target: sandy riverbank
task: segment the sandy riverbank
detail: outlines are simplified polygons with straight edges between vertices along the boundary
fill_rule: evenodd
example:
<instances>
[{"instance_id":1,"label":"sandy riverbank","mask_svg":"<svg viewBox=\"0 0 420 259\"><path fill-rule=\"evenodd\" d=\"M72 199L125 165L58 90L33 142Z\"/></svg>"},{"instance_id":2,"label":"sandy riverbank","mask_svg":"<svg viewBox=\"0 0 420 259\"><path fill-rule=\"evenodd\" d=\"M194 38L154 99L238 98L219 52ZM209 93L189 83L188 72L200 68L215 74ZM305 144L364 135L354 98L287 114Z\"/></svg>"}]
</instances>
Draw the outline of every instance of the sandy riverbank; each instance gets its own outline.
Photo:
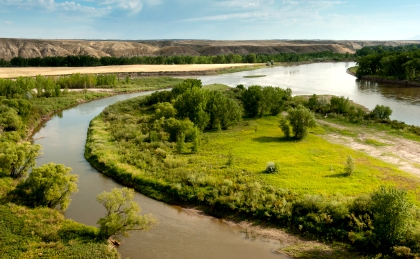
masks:
<instances>
[{"instance_id":1,"label":"sandy riverbank","mask_svg":"<svg viewBox=\"0 0 420 259\"><path fill-rule=\"evenodd\" d=\"M77 73L86 74L100 74L115 73L119 74L128 73L154 73L158 74L167 73L171 74L176 73L182 73L199 72L223 70L225 69L244 66L248 66L251 65L242 63L240 64L202 64L180 65L135 65L113 66L87 67L26 67L12 68L8 67L4 68L0 68L0 78L15 78L21 76L33 76L40 75L49 76L68 75Z\"/></svg>"}]
</instances>

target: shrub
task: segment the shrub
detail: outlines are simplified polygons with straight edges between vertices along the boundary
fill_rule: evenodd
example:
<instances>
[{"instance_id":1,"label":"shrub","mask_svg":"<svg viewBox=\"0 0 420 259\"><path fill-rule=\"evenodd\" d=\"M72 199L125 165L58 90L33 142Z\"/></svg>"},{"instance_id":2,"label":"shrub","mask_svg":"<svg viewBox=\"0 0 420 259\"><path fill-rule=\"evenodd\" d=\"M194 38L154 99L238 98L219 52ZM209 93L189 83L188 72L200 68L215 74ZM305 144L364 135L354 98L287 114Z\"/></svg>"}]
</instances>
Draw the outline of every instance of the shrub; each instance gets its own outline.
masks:
<instances>
[{"instance_id":1,"label":"shrub","mask_svg":"<svg viewBox=\"0 0 420 259\"><path fill-rule=\"evenodd\" d=\"M354 160L351 156L347 156L346 164L345 169L345 174L348 176L352 175L354 172L355 168L355 164Z\"/></svg>"},{"instance_id":2,"label":"shrub","mask_svg":"<svg viewBox=\"0 0 420 259\"><path fill-rule=\"evenodd\" d=\"M279 167L278 163L272 162L268 162L266 166L265 172L270 173L274 173L279 171Z\"/></svg>"},{"instance_id":3,"label":"shrub","mask_svg":"<svg viewBox=\"0 0 420 259\"><path fill-rule=\"evenodd\" d=\"M394 187L387 187L383 186L371 195L371 208L373 215L373 227L372 234L373 232L372 242L379 251L389 251L392 247L401 245L403 244L412 225L412 205L407 197L407 193L405 190L401 190Z\"/></svg>"},{"instance_id":4,"label":"shrub","mask_svg":"<svg viewBox=\"0 0 420 259\"><path fill-rule=\"evenodd\" d=\"M392 111L390 108L390 107L382 105L376 105L374 109L370 112L371 117L375 119L388 120L392 113Z\"/></svg>"}]
</instances>

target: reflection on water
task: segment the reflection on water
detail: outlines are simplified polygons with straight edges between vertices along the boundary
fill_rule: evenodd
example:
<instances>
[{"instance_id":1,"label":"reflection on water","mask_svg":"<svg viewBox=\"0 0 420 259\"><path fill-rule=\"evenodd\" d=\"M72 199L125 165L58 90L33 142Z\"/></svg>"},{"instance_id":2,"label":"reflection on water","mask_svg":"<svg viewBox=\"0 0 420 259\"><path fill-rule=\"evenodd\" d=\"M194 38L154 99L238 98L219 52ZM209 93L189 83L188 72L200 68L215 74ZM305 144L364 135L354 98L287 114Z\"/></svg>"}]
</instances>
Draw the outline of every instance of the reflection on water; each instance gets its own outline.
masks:
<instances>
[{"instance_id":1,"label":"reflection on water","mask_svg":"<svg viewBox=\"0 0 420 259\"><path fill-rule=\"evenodd\" d=\"M217 219L191 213L177 206L172 206L151 199L136 192L135 201L139 203L143 213L151 213L159 220L159 224L149 232L135 232L128 238L124 238L119 250L123 258L129 257L133 259L138 258L146 259L163 258L183 259L188 258L250 258L284 259L288 257L273 252L281 245L277 241L262 239L249 239L242 229L237 227L232 227ZM97 220L105 215L106 211L95 199L98 194L104 191L109 191L115 187L123 187L109 178L97 172L84 158L84 148L88 126L91 120L107 106L119 100L127 99L142 94L130 94L107 98L80 105L71 109L63 111L61 115L55 116L42 127L33 137L35 141L43 146L43 156L37 160L37 166L50 162L65 164L73 169L72 173L79 174L78 186L79 192L72 196L72 201L68 209L65 213L66 217L88 225L96 225Z\"/></svg>"},{"instance_id":2,"label":"reflection on water","mask_svg":"<svg viewBox=\"0 0 420 259\"><path fill-rule=\"evenodd\" d=\"M340 62L336 63L322 63L308 64L296 66L274 67L267 68L230 74L211 76L204 76L200 77L204 84L222 83L235 88L239 83L245 86L255 85L270 86L278 86L284 88L291 88L294 95L313 94L330 94L338 96L344 96L372 110L376 104L389 106L393 111L391 118L420 126L420 87L405 87L374 83L356 80L356 78L346 73L347 68L355 66L355 62ZM256 78L243 78L252 75L266 75L266 77Z\"/></svg>"}]
</instances>

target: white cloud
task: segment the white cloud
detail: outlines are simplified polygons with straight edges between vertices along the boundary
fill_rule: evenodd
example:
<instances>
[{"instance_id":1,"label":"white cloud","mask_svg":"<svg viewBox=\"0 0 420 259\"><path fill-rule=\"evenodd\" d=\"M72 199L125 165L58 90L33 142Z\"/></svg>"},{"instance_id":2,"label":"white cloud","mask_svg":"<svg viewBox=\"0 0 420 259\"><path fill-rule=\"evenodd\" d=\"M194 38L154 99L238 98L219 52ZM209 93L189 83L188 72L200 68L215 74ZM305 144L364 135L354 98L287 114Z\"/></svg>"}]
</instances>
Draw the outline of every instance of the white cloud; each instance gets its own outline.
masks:
<instances>
[{"instance_id":1,"label":"white cloud","mask_svg":"<svg viewBox=\"0 0 420 259\"><path fill-rule=\"evenodd\" d=\"M10 21L5 21L4 24L7 25L12 25L14 23Z\"/></svg>"},{"instance_id":2,"label":"white cloud","mask_svg":"<svg viewBox=\"0 0 420 259\"><path fill-rule=\"evenodd\" d=\"M106 5L112 7L116 7L124 10L129 11L130 14L134 14L138 13L142 10L143 6L143 2L139 0L99 0L98 3L98 4L102 5Z\"/></svg>"},{"instance_id":3,"label":"white cloud","mask_svg":"<svg viewBox=\"0 0 420 259\"><path fill-rule=\"evenodd\" d=\"M60 12L80 12L84 15L88 14L97 17L105 15L109 13L115 9L120 9L126 11L131 14L137 14L142 10L143 6L143 0L79 0L73 1L57 2L54 0L0 0L0 6L12 6L21 8L26 9L41 9L49 11ZM161 2L161 0L145 0L148 4L153 5L159 5ZM93 3L89 5L86 5L86 2Z\"/></svg>"},{"instance_id":4,"label":"white cloud","mask_svg":"<svg viewBox=\"0 0 420 259\"><path fill-rule=\"evenodd\" d=\"M268 21L279 24L288 25L297 24L310 25L324 23L326 19L325 16L320 14L323 11L344 3L340 1L332 1L324 0L320 1L314 0L285 0L281 1L263 0L258 1L252 0L241 0L243 1L232 0L228 1L219 1L214 3L218 7L222 7L225 14L205 16L187 19L183 20L188 22L201 21L213 21L236 20L241 20L252 21L256 20L263 21ZM254 11L249 12L249 8Z\"/></svg>"}]
</instances>

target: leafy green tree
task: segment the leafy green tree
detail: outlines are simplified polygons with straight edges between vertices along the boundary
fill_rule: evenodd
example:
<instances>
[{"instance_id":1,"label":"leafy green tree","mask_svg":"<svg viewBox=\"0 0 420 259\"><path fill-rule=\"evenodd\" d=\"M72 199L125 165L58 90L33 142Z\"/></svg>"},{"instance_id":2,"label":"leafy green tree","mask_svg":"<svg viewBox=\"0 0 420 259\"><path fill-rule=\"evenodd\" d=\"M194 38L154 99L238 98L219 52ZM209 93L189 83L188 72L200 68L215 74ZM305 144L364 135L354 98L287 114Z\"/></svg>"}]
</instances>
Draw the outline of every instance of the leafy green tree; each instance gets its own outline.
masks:
<instances>
[{"instance_id":1,"label":"leafy green tree","mask_svg":"<svg viewBox=\"0 0 420 259\"><path fill-rule=\"evenodd\" d=\"M208 128L213 129L226 129L240 121L242 117L242 112L241 108L238 103L224 94L220 92L210 92L209 100L207 104L206 110L209 114L210 118L208 125Z\"/></svg>"},{"instance_id":2,"label":"leafy green tree","mask_svg":"<svg viewBox=\"0 0 420 259\"><path fill-rule=\"evenodd\" d=\"M408 200L406 191L392 187L387 187L383 186L371 195L371 204L370 208L373 214L373 241L378 250L382 250L385 251L402 244L406 238L412 224L412 203Z\"/></svg>"},{"instance_id":3,"label":"leafy green tree","mask_svg":"<svg viewBox=\"0 0 420 259\"><path fill-rule=\"evenodd\" d=\"M33 168L33 169L28 178L17 186L14 192L16 195L18 200L22 201L25 205L35 207L45 207L54 208L59 206L61 210L65 210L71 202L70 195L73 193L77 192L77 182L78 176L70 173L72 169L61 164L48 163L40 167Z\"/></svg>"},{"instance_id":4,"label":"leafy green tree","mask_svg":"<svg viewBox=\"0 0 420 259\"><path fill-rule=\"evenodd\" d=\"M175 117L175 116L177 112L176 110L171 103L167 102L162 102L164 103L158 103L154 105L155 111L155 118L157 119L161 119L159 118L163 117L167 119L170 118Z\"/></svg>"},{"instance_id":5,"label":"leafy green tree","mask_svg":"<svg viewBox=\"0 0 420 259\"><path fill-rule=\"evenodd\" d=\"M390 115L391 117L392 112L391 108L387 106L381 105L376 105L374 109L372 110L370 114L372 118L384 120L389 120Z\"/></svg>"},{"instance_id":6,"label":"leafy green tree","mask_svg":"<svg viewBox=\"0 0 420 259\"><path fill-rule=\"evenodd\" d=\"M188 90L190 90L194 88L202 88L202 83L200 79L187 79L177 85L174 86L171 91L175 98L176 97L182 94Z\"/></svg>"},{"instance_id":7,"label":"leafy green tree","mask_svg":"<svg viewBox=\"0 0 420 259\"><path fill-rule=\"evenodd\" d=\"M0 105L0 132L3 131L16 131L20 130L23 126L22 120L18 113L15 109L8 107L4 105Z\"/></svg>"},{"instance_id":8,"label":"leafy green tree","mask_svg":"<svg viewBox=\"0 0 420 259\"><path fill-rule=\"evenodd\" d=\"M100 227L100 233L104 238L108 238L114 235L120 235L128 236L129 231L142 230L146 230L150 229L152 225L156 223L156 221L151 215L141 215L139 214L141 210L138 204L133 201L134 194L134 190L123 187L122 189L115 188L110 192L103 192L96 197L97 201L103 205L107 212L106 216L99 219L98 223Z\"/></svg>"},{"instance_id":9,"label":"leafy green tree","mask_svg":"<svg viewBox=\"0 0 420 259\"><path fill-rule=\"evenodd\" d=\"M194 127L194 124L188 119L182 120L178 120L174 118L168 118L170 119L166 120L164 125L163 126L166 132L169 133L169 141L175 141L179 138L177 137L181 134L184 134L184 137L190 135L190 133Z\"/></svg>"},{"instance_id":10,"label":"leafy green tree","mask_svg":"<svg viewBox=\"0 0 420 259\"><path fill-rule=\"evenodd\" d=\"M314 127L317 125L316 122L314 114L308 109L302 106L303 105L299 105L295 108L291 108L293 109L288 110L288 114L286 118L289 122L293 130L294 136L297 139L302 139L306 137L308 133L308 128Z\"/></svg>"},{"instance_id":11,"label":"leafy green tree","mask_svg":"<svg viewBox=\"0 0 420 259\"><path fill-rule=\"evenodd\" d=\"M41 146L38 144L33 145L29 142L15 143L10 141L0 142L0 168L4 174L6 174L14 178L20 178L26 175L26 174L31 168L35 166L36 161L34 160L40 155Z\"/></svg>"},{"instance_id":12,"label":"leafy green tree","mask_svg":"<svg viewBox=\"0 0 420 259\"><path fill-rule=\"evenodd\" d=\"M181 119L188 119L192 121L200 130L203 130L207 125L210 119L209 114L205 112L208 100L210 95L208 90L203 90L200 88L194 87L187 90L182 94L177 97L174 103L174 106L177 111L177 117Z\"/></svg>"},{"instance_id":13,"label":"leafy green tree","mask_svg":"<svg viewBox=\"0 0 420 259\"><path fill-rule=\"evenodd\" d=\"M250 117L254 117L260 114L260 108L262 96L262 87L260 86L255 85L249 87L241 92L241 100L243 104L244 110L246 115Z\"/></svg>"},{"instance_id":14,"label":"leafy green tree","mask_svg":"<svg viewBox=\"0 0 420 259\"><path fill-rule=\"evenodd\" d=\"M334 112L338 114L345 114L349 112L350 107L350 103L349 99L344 97L345 96L338 97L332 96L330 102L330 108L331 112Z\"/></svg>"}]
</instances>

